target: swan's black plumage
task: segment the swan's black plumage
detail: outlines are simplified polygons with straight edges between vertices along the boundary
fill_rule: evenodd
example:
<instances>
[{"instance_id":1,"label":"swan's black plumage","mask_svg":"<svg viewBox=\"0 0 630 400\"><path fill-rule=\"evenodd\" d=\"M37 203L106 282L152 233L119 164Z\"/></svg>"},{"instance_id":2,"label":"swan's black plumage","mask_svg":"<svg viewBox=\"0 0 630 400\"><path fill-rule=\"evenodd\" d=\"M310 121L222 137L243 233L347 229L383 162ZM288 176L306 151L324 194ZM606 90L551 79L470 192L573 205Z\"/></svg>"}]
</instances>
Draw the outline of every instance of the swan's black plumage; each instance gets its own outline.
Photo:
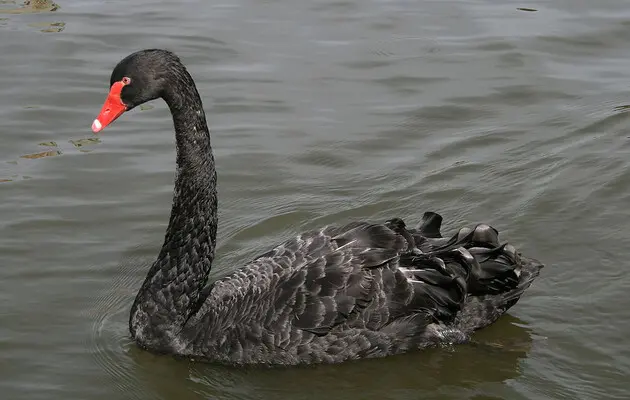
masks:
<instances>
[{"instance_id":1,"label":"swan's black plumage","mask_svg":"<svg viewBox=\"0 0 630 400\"><path fill-rule=\"evenodd\" d=\"M515 303L538 275L542 264L535 260L524 257L511 245L500 243L496 229L484 224L462 229L449 238L443 238L440 230L443 217L428 211L416 228L409 228L402 219L396 218L383 223L355 222L306 232L286 241L224 278L208 284L207 279L215 255L217 224L217 179L209 134L201 100L192 78L176 56L164 50L143 50L122 60L112 72L111 85L127 76L132 82L123 88L120 97L127 109L159 97L165 100L173 115L177 147L177 173L172 210L163 245L132 306L129 323L131 335L140 346L152 351L232 364L274 364L335 363L360 358L381 357L440 344L466 342L474 331L492 323Z\"/></svg>"}]
</instances>

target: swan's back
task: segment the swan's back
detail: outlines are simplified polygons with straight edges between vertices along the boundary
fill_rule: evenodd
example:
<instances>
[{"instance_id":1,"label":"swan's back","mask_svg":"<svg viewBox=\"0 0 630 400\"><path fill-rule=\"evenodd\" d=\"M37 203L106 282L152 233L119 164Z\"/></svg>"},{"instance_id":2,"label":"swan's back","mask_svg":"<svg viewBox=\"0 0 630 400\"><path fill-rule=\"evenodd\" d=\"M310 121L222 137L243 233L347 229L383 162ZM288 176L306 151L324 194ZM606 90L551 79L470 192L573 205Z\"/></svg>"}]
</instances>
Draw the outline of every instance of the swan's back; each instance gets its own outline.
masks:
<instances>
[{"instance_id":1,"label":"swan's back","mask_svg":"<svg viewBox=\"0 0 630 400\"><path fill-rule=\"evenodd\" d=\"M473 331L491 323L515 303L538 273L541 263L522 259L511 246L499 246L497 232L486 225L460 232L449 240L441 238L439 231L441 219L437 214L427 213L418 229L407 229L403 221L397 218L384 224L356 222L341 227L331 226L304 233L276 247L230 275L213 283L206 299L181 333L186 346L185 353L227 363L258 363L291 364L345 361L351 359L386 356L441 343L466 342Z\"/></svg>"}]
</instances>

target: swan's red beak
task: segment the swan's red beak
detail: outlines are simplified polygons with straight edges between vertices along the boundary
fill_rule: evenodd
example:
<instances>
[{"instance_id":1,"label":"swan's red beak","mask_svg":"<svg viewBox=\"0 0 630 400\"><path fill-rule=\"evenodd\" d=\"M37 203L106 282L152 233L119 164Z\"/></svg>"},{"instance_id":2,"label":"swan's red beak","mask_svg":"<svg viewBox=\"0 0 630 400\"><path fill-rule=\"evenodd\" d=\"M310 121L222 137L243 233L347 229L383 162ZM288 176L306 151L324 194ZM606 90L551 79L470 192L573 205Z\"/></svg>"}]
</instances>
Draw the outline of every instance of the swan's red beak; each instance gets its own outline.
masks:
<instances>
[{"instance_id":1,"label":"swan's red beak","mask_svg":"<svg viewBox=\"0 0 630 400\"><path fill-rule=\"evenodd\" d=\"M127 108L121 100L121 91L125 84L121 81L120 81L113 84L102 108L99 114L92 124L92 129L95 134L99 132L115 120L127 110Z\"/></svg>"}]
</instances>

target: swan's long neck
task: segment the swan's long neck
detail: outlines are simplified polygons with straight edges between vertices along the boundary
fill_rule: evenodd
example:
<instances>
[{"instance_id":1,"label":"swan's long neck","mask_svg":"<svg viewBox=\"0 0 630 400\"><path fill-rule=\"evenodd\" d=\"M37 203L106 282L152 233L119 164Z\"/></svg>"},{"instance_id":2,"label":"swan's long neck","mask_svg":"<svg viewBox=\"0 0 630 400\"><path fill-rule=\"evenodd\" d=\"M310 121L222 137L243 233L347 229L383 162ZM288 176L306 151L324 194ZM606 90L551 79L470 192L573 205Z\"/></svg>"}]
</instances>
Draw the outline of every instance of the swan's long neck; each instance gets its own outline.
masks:
<instances>
[{"instance_id":1,"label":"swan's long neck","mask_svg":"<svg viewBox=\"0 0 630 400\"><path fill-rule=\"evenodd\" d=\"M172 113L176 133L177 153L177 171L171 215L163 246L156 261L151 268L132 307L129 324L132 337L148 346L161 346L172 340L173 335L180 331L187 319L200 303L200 294L206 283L215 254L217 219L216 173L209 133L201 100L192 79L186 70L182 67L173 73L174 80L162 94Z\"/></svg>"}]
</instances>

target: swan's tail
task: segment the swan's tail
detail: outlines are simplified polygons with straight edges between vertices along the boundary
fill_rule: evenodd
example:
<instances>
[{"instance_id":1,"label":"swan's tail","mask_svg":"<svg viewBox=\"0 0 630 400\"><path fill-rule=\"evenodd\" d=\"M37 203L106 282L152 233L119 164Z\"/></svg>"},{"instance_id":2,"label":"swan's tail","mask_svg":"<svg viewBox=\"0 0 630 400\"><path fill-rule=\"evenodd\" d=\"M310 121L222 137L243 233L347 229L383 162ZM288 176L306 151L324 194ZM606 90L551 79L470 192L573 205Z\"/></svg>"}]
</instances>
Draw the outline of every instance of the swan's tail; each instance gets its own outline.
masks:
<instances>
[{"instance_id":1,"label":"swan's tail","mask_svg":"<svg viewBox=\"0 0 630 400\"><path fill-rule=\"evenodd\" d=\"M443 238L440 231L442 218L438 213L426 212L416 229L407 229L401 219L388 220L389 226L407 239L413 253L422 253L422 258L430 257L443 265L449 275L463 279L466 283L466 295L456 316L454 326L464 332L470 332L480 329L493 323L510 308L516 304L524 292L538 276L543 265L537 260L522 256L512 245L499 243L499 234L497 230L485 224L479 224L474 229L463 228L450 238Z\"/></svg>"},{"instance_id":2,"label":"swan's tail","mask_svg":"<svg viewBox=\"0 0 630 400\"><path fill-rule=\"evenodd\" d=\"M520 298L538 276L543 265L537 260L521 256L521 265L518 283L514 288L505 292L497 294L489 294L473 296L468 296L460 313L458 316L456 325L463 331L469 332L481 329L493 323L518 302Z\"/></svg>"}]
</instances>

